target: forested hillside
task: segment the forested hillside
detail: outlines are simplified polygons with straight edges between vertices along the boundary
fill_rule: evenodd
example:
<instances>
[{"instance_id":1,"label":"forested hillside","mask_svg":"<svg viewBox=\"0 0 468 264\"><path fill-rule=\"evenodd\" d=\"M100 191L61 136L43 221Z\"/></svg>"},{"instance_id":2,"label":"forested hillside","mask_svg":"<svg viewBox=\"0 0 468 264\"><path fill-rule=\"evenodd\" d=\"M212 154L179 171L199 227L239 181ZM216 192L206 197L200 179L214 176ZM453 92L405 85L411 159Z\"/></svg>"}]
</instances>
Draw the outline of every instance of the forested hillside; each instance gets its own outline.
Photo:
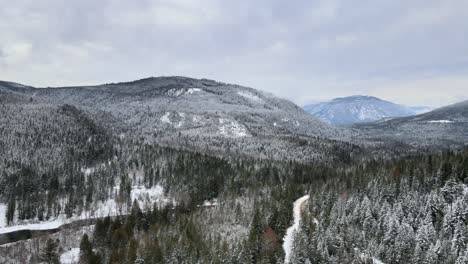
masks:
<instances>
[{"instance_id":1,"label":"forested hillside","mask_svg":"<svg viewBox=\"0 0 468 264\"><path fill-rule=\"evenodd\" d=\"M1 105L26 105L33 109L45 105L60 107L64 105L71 105L84 112L96 123L110 131L112 136L143 140L149 143L190 149L224 156L228 155L235 156L244 155L278 160L287 159L310 161L324 160L331 161L338 158L334 151L341 148L341 142L336 141L344 135L353 133L329 125L309 115L296 105L291 102L251 88L203 79L195 79L183 77L159 77L143 79L131 82L78 87L44 88L40 89L13 83L0 82Z\"/></svg>"},{"instance_id":2,"label":"forested hillside","mask_svg":"<svg viewBox=\"0 0 468 264\"><path fill-rule=\"evenodd\" d=\"M142 213L138 207L133 208L132 215L124 219L99 221L93 234L83 236L80 246L82 257L89 261L98 259L116 263L124 258L130 263L177 263L186 261L191 263L277 263L284 258L281 245L285 230L291 220L289 210L294 197L304 192L311 195L300 226L300 231L294 238L291 263L368 263L380 261L384 263L465 263L468 259L468 209L466 205L468 201L468 151L463 153L446 153L437 156L419 157L409 160L385 162L373 162L336 174L329 174L327 179L316 177L306 168L294 167L296 173L303 174L300 178L287 178L282 187L259 180L256 188L251 188L253 197L252 208L245 211L245 203L234 202L193 211L183 207L174 210L166 209ZM219 235L222 230L212 233L205 230L217 227L211 223L226 213L233 218L226 221L242 225L248 218L247 232L236 239L228 239ZM208 214L201 219L200 214Z\"/></svg>"},{"instance_id":3,"label":"forested hillside","mask_svg":"<svg viewBox=\"0 0 468 264\"><path fill-rule=\"evenodd\" d=\"M248 88L211 81L176 77L142 79L135 82L86 87L38 89L0 81L0 263L68 263L283 263L466 263L468 239L468 150L464 149L465 104L414 118L441 117L445 112L457 118L453 127L430 119L397 119L384 124L414 128L421 122L433 132L423 144L383 133L366 134L386 126L334 128L311 117L291 103ZM292 233L286 232L298 218L293 217L293 202L309 195L300 208L298 228ZM292 246L286 257L284 246L286 233ZM457 130L448 139L442 135L451 129ZM450 141L444 151L439 147Z\"/></svg>"},{"instance_id":4,"label":"forested hillside","mask_svg":"<svg viewBox=\"0 0 468 264\"><path fill-rule=\"evenodd\" d=\"M167 166L173 176L167 186L193 186L179 194L178 204L140 208L139 202L126 200L129 215L99 219L93 231L81 237L80 250L83 263L184 263L187 259L189 263L276 263L284 259L282 244L285 233L292 220L292 202L304 194L310 194L300 227L300 231L294 237L291 263L370 263L373 259L387 263L466 263L468 236L467 188L468 152L447 152L431 156L419 156L403 160L374 160L359 165L334 168L296 164L249 160L227 161L196 154L191 156L167 149L153 149L147 146L145 152L158 154L136 156L133 162L143 164L158 157L171 157L177 166ZM141 179L142 184L148 184L158 178L146 177ZM42 248L33 255L32 261L45 252ZM59 255L67 249L56 248L55 254Z\"/></svg>"}]
</instances>

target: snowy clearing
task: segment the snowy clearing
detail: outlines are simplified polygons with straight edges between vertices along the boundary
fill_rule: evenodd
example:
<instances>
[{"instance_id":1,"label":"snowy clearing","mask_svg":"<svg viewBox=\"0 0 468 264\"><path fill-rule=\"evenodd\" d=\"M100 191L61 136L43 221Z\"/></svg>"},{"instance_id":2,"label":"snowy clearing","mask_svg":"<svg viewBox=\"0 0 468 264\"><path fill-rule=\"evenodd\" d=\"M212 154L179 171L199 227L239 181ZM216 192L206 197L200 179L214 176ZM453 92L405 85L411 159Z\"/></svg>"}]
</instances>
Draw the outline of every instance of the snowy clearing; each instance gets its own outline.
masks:
<instances>
[{"instance_id":1,"label":"snowy clearing","mask_svg":"<svg viewBox=\"0 0 468 264\"><path fill-rule=\"evenodd\" d=\"M185 93L186 95L190 95L196 92L200 92L202 90L199 88L189 88Z\"/></svg>"},{"instance_id":2,"label":"snowy clearing","mask_svg":"<svg viewBox=\"0 0 468 264\"><path fill-rule=\"evenodd\" d=\"M263 102L263 100L261 98L254 94L246 91L239 91L238 94L239 95L253 101L259 102Z\"/></svg>"},{"instance_id":3,"label":"snowy clearing","mask_svg":"<svg viewBox=\"0 0 468 264\"><path fill-rule=\"evenodd\" d=\"M362 261L366 262L366 263L370 260L372 260L372 264L385 264L385 263L378 259L374 257L370 257L370 255L365 253L360 253L359 255ZM355 251L360 252L359 248L354 248Z\"/></svg>"},{"instance_id":4,"label":"snowy clearing","mask_svg":"<svg viewBox=\"0 0 468 264\"><path fill-rule=\"evenodd\" d=\"M60 256L60 263L63 264L71 264L78 263L79 259L80 249L78 248L73 248L68 251L67 251Z\"/></svg>"},{"instance_id":5,"label":"snowy clearing","mask_svg":"<svg viewBox=\"0 0 468 264\"><path fill-rule=\"evenodd\" d=\"M428 123L454 123L454 121L448 120L431 120L433 121L428 121Z\"/></svg>"},{"instance_id":6,"label":"snowy clearing","mask_svg":"<svg viewBox=\"0 0 468 264\"><path fill-rule=\"evenodd\" d=\"M164 123L170 124L172 123L169 118L170 114L169 112L166 112L160 119L161 122Z\"/></svg>"},{"instance_id":7,"label":"snowy clearing","mask_svg":"<svg viewBox=\"0 0 468 264\"><path fill-rule=\"evenodd\" d=\"M246 128L241 124L236 121L231 121L227 119L221 119L223 118L219 119L219 123L222 125L219 128L219 134L226 137L244 137L248 136L248 133Z\"/></svg>"}]
</instances>

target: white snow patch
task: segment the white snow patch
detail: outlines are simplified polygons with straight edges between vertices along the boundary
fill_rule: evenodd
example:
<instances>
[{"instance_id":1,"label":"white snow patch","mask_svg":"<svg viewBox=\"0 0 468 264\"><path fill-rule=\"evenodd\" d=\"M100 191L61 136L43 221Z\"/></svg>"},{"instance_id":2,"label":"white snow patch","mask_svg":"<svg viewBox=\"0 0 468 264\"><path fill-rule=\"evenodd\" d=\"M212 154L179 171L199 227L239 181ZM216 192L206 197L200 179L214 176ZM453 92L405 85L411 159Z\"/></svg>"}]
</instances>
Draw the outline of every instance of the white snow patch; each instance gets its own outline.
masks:
<instances>
[{"instance_id":1,"label":"white snow patch","mask_svg":"<svg viewBox=\"0 0 468 264\"><path fill-rule=\"evenodd\" d=\"M290 261L290 256L292 252L294 239L295 235L299 228L301 219L301 215L302 207L303 203L307 201L309 199L309 195L306 195L296 200L293 205L293 214L294 222L292 226L288 228L286 234L284 238L283 248L285 253L285 263L289 263Z\"/></svg>"},{"instance_id":2,"label":"white snow patch","mask_svg":"<svg viewBox=\"0 0 468 264\"><path fill-rule=\"evenodd\" d=\"M454 121L448 120L431 120L433 121L428 121L428 123L454 123Z\"/></svg>"},{"instance_id":3,"label":"white snow patch","mask_svg":"<svg viewBox=\"0 0 468 264\"><path fill-rule=\"evenodd\" d=\"M1 228L7 225L5 215L6 217L6 213L7 207L5 204L1 203L0 204L0 228Z\"/></svg>"},{"instance_id":4,"label":"white snow patch","mask_svg":"<svg viewBox=\"0 0 468 264\"><path fill-rule=\"evenodd\" d=\"M63 264L72 264L77 263L79 262L80 250L79 248L73 248L68 251L64 252L60 257L60 263Z\"/></svg>"},{"instance_id":5,"label":"white snow patch","mask_svg":"<svg viewBox=\"0 0 468 264\"><path fill-rule=\"evenodd\" d=\"M192 118L193 122L196 122L197 123L201 121L201 116L197 115L193 115Z\"/></svg>"},{"instance_id":6,"label":"white snow patch","mask_svg":"<svg viewBox=\"0 0 468 264\"><path fill-rule=\"evenodd\" d=\"M171 89L166 93L170 96L173 96L177 97L183 94L184 94L185 90L183 89Z\"/></svg>"},{"instance_id":7,"label":"white snow patch","mask_svg":"<svg viewBox=\"0 0 468 264\"><path fill-rule=\"evenodd\" d=\"M186 95L190 95L196 92L200 92L202 90L199 88L189 88L185 93Z\"/></svg>"},{"instance_id":8,"label":"white snow patch","mask_svg":"<svg viewBox=\"0 0 468 264\"><path fill-rule=\"evenodd\" d=\"M254 94L246 91L238 91L238 95L239 95L253 101L259 102L263 102L263 100L261 98Z\"/></svg>"},{"instance_id":9,"label":"white snow patch","mask_svg":"<svg viewBox=\"0 0 468 264\"><path fill-rule=\"evenodd\" d=\"M366 264L369 260L370 259L372 260L372 264L385 264L385 263L378 259L374 257L370 257L370 255L365 253L362 253L362 251L359 255L362 261L366 262ZM360 252L359 248L354 248L355 251Z\"/></svg>"},{"instance_id":10,"label":"white snow patch","mask_svg":"<svg viewBox=\"0 0 468 264\"><path fill-rule=\"evenodd\" d=\"M85 176L89 176L91 174L95 172L95 168L81 168L81 172L83 172Z\"/></svg>"},{"instance_id":11,"label":"white snow patch","mask_svg":"<svg viewBox=\"0 0 468 264\"><path fill-rule=\"evenodd\" d=\"M221 118L220 117L219 122L221 125L219 128L219 134L226 137L244 137L248 136L248 133L246 128L241 124L234 120L230 120Z\"/></svg>"},{"instance_id":12,"label":"white snow patch","mask_svg":"<svg viewBox=\"0 0 468 264\"><path fill-rule=\"evenodd\" d=\"M217 206L219 204L217 200L215 199L211 200L213 201L206 201L208 200L204 201L205 202L201 205L204 207L210 207Z\"/></svg>"},{"instance_id":13,"label":"white snow patch","mask_svg":"<svg viewBox=\"0 0 468 264\"><path fill-rule=\"evenodd\" d=\"M380 260L376 258L372 258L373 264L386 264Z\"/></svg>"},{"instance_id":14,"label":"white snow patch","mask_svg":"<svg viewBox=\"0 0 468 264\"><path fill-rule=\"evenodd\" d=\"M174 126L177 128L179 128L183 126L184 125L185 117L185 113L181 112L178 112L179 117L181 118L179 122Z\"/></svg>"},{"instance_id":15,"label":"white snow patch","mask_svg":"<svg viewBox=\"0 0 468 264\"><path fill-rule=\"evenodd\" d=\"M149 189L145 187L133 187L131 193L132 201L136 199L138 202L143 203L148 202L152 204L152 203L157 202L157 203L167 201L164 197L164 190L162 186L158 185L155 186Z\"/></svg>"},{"instance_id":16,"label":"white snow patch","mask_svg":"<svg viewBox=\"0 0 468 264\"><path fill-rule=\"evenodd\" d=\"M189 89L181 88L174 88L176 89L171 89L166 93L170 96L173 96L178 97L182 95L191 95L195 93L195 92L199 92L202 90L199 88L187 88Z\"/></svg>"},{"instance_id":17,"label":"white snow patch","mask_svg":"<svg viewBox=\"0 0 468 264\"><path fill-rule=\"evenodd\" d=\"M147 188L143 186L139 186L133 185L131 191L131 201L137 200L140 207L143 211L147 208L151 207L155 203L162 205L168 204L171 200L165 197L164 196L164 190L162 186L158 185L154 186L151 188ZM126 207L125 203L118 203L116 199L118 199L119 187L114 187L114 196L103 202L99 202L96 206L97 210L89 211L84 211L79 218L80 219L97 218L109 216L112 216L129 213Z\"/></svg>"},{"instance_id":18,"label":"white snow patch","mask_svg":"<svg viewBox=\"0 0 468 264\"><path fill-rule=\"evenodd\" d=\"M315 223L313 224L319 225L319 221L315 218L314 218L311 220Z\"/></svg>"},{"instance_id":19,"label":"white snow patch","mask_svg":"<svg viewBox=\"0 0 468 264\"><path fill-rule=\"evenodd\" d=\"M169 118L170 117L170 113L168 112L167 112L160 118L161 122L165 123L170 124L172 123Z\"/></svg>"},{"instance_id":20,"label":"white snow patch","mask_svg":"<svg viewBox=\"0 0 468 264\"><path fill-rule=\"evenodd\" d=\"M45 230L54 229L58 228L66 222L65 216L62 215L57 218L53 220L49 221L44 221L40 222L23 224L17 225L0 227L0 234L14 232L12 231L25 230Z\"/></svg>"}]
</instances>

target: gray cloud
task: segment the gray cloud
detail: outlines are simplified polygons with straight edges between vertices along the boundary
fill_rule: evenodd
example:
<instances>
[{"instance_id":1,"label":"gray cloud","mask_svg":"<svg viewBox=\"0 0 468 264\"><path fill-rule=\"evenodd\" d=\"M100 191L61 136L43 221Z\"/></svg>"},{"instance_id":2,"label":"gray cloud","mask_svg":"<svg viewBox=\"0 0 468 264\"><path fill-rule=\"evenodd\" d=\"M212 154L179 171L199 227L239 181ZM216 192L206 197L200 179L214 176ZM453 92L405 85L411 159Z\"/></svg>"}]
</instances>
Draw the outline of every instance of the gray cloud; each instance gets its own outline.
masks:
<instances>
[{"instance_id":1,"label":"gray cloud","mask_svg":"<svg viewBox=\"0 0 468 264\"><path fill-rule=\"evenodd\" d=\"M98 1L90 0L74 1L52 0L38 1L28 0L0 1L0 79L4 79L39 86L77 85L130 80L149 76L170 75L183 75L209 78L246 85L271 92L301 104L333 97L365 93L408 104L442 105L467 96L468 90L468 21L468 2L463 0L443 1L432 0L396 1L389 0L356 2L331 0L313 1L250 0L228 1L204 0L141 0L129 1L107 0Z\"/></svg>"}]
</instances>

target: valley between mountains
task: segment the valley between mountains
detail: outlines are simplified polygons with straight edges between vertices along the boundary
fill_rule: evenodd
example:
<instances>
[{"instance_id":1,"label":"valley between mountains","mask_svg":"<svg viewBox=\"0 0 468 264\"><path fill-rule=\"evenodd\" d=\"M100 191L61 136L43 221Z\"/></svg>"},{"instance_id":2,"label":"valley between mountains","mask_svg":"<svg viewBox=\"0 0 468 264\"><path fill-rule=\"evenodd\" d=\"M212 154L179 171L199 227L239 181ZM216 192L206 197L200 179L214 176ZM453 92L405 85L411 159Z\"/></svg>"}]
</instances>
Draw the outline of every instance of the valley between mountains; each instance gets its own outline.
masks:
<instances>
[{"instance_id":1,"label":"valley between mountains","mask_svg":"<svg viewBox=\"0 0 468 264\"><path fill-rule=\"evenodd\" d=\"M0 245L0 263L49 263L50 259L65 263L455 263L468 263L468 101L419 114L402 111L398 116L338 127L313 116L291 102L251 88L204 79L181 77L152 77L129 82L79 87L38 88L11 82L0 82ZM334 109L321 107L316 112L323 116ZM397 107L372 99L373 104L382 104L390 108Z\"/></svg>"}]
</instances>

